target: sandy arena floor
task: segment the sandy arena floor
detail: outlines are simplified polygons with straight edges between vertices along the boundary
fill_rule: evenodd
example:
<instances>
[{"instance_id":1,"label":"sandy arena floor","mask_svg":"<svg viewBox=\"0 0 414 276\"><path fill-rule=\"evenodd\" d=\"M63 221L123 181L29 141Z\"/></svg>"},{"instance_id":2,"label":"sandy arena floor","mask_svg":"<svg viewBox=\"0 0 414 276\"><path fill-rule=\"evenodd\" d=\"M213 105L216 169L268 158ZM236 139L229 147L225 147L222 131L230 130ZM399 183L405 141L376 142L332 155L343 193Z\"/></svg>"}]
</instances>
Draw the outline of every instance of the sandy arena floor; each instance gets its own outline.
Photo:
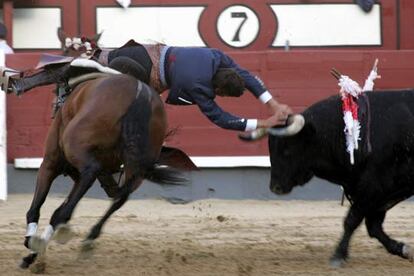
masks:
<instances>
[{"instance_id":1,"label":"sandy arena floor","mask_svg":"<svg viewBox=\"0 0 414 276\"><path fill-rule=\"evenodd\" d=\"M394 256L389 255L376 240L368 238L364 225L358 229L351 244L351 257L344 268L335 269L328 267L328 260L342 231L342 219L348 207L340 207L339 202L323 201L254 201L203 200L181 205L175 205L159 200L141 200L130 201L110 219L97 243L93 256L88 259L78 257L81 241L89 229L109 205L108 200L84 199L78 207L71 224L78 235L66 245L61 245L51 241L46 258L46 275L219 275L403 275L414 275L414 264ZM17 265L27 252L22 243L25 232L25 213L31 201L31 195L12 195L7 202L0 202L0 275L29 275L31 271L18 269ZM394 237L414 246L414 202L404 202L390 211L386 220L385 229ZM54 209L62 202L64 198L52 197L47 200L43 209L40 225L42 231Z\"/></svg>"}]
</instances>

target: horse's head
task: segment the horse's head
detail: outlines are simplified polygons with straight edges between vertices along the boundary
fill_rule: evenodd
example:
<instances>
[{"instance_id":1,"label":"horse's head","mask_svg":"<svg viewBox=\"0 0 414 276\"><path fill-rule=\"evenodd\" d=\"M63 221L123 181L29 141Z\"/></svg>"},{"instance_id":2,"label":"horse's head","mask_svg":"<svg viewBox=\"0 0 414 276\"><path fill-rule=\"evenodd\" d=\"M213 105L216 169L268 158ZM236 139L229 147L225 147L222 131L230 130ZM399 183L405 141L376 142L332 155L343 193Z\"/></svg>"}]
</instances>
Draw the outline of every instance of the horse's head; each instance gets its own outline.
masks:
<instances>
[{"instance_id":1,"label":"horse's head","mask_svg":"<svg viewBox=\"0 0 414 276\"><path fill-rule=\"evenodd\" d=\"M95 34L92 38L86 37L70 37L60 28L58 28L58 35L60 42L61 40L63 53L66 56L78 57L79 56L87 57L91 56L96 49L99 48L97 43L103 33Z\"/></svg>"}]
</instances>

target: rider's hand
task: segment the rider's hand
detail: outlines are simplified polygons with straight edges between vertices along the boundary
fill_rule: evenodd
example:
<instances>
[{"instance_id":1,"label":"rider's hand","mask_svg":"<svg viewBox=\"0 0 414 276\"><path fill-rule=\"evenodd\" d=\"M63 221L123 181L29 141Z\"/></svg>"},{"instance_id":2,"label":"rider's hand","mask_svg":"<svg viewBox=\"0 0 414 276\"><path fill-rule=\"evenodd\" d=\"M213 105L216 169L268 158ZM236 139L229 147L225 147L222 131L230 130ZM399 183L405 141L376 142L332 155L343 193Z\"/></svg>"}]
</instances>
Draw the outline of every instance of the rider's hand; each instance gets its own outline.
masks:
<instances>
[{"instance_id":1,"label":"rider's hand","mask_svg":"<svg viewBox=\"0 0 414 276\"><path fill-rule=\"evenodd\" d=\"M287 119L290 114L292 114L292 111L290 107L284 104L280 104L273 99L271 99L267 104L273 114L273 115L266 119L258 120L257 128L268 128L276 126L285 125Z\"/></svg>"},{"instance_id":2,"label":"rider's hand","mask_svg":"<svg viewBox=\"0 0 414 276\"><path fill-rule=\"evenodd\" d=\"M283 104L279 104L278 108L275 112L273 116L276 116L279 120L280 124L285 124L287 119L289 115L293 113L291 109L288 105Z\"/></svg>"},{"instance_id":3,"label":"rider's hand","mask_svg":"<svg viewBox=\"0 0 414 276\"><path fill-rule=\"evenodd\" d=\"M276 114L271 116L266 119L262 120L258 120L258 123L257 128L269 128L280 125L285 125L287 119L288 113L284 112L280 112Z\"/></svg>"},{"instance_id":4,"label":"rider's hand","mask_svg":"<svg viewBox=\"0 0 414 276\"><path fill-rule=\"evenodd\" d=\"M275 99L270 99L266 104L269 108L271 112L271 113L279 119L279 123L276 125L282 125L285 123L288 116L289 115L293 113L290 107L284 104L282 104L278 103Z\"/></svg>"},{"instance_id":5,"label":"rider's hand","mask_svg":"<svg viewBox=\"0 0 414 276\"><path fill-rule=\"evenodd\" d=\"M273 98L268 104L273 114L273 116L269 117L267 120L270 125L271 123L270 127L278 125L284 125L289 115L293 113L290 107L284 104L277 103Z\"/></svg>"},{"instance_id":6,"label":"rider's hand","mask_svg":"<svg viewBox=\"0 0 414 276\"><path fill-rule=\"evenodd\" d=\"M288 116L283 113L280 113L273 115L266 119L265 122L267 128L274 127L272 126L285 125L286 123L287 117Z\"/></svg>"}]
</instances>

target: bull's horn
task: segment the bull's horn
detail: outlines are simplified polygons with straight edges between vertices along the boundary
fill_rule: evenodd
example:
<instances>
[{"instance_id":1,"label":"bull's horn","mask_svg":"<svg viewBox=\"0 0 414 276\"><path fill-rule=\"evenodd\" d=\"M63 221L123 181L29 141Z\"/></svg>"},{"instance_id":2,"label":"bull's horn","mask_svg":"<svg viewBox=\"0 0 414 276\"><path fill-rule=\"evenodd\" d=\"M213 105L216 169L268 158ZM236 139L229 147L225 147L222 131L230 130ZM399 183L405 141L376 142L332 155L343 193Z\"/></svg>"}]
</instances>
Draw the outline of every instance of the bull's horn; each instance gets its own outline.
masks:
<instances>
[{"instance_id":1,"label":"bull's horn","mask_svg":"<svg viewBox=\"0 0 414 276\"><path fill-rule=\"evenodd\" d=\"M289 116L287 121L287 125L286 127L278 128L271 128L267 129L267 133L274 136L282 136L280 137L288 136L292 136L298 133L303 127L305 123L305 120L303 116L299 114Z\"/></svg>"},{"instance_id":2,"label":"bull's horn","mask_svg":"<svg viewBox=\"0 0 414 276\"><path fill-rule=\"evenodd\" d=\"M267 135L267 129L263 128L261 128L248 132L239 133L239 135L238 135L241 140L248 141L254 141L259 139Z\"/></svg>"}]
</instances>

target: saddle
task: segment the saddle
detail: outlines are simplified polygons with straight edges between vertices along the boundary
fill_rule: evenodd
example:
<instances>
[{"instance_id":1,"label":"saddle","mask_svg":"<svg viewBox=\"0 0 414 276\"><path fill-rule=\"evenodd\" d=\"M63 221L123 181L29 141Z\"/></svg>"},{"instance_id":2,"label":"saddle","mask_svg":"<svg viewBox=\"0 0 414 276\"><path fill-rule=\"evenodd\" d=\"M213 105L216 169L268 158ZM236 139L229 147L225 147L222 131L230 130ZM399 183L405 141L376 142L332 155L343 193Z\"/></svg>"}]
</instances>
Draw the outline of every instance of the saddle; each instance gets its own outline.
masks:
<instances>
[{"instance_id":1,"label":"saddle","mask_svg":"<svg viewBox=\"0 0 414 276\"><path fill-rule=\"evenodd\" d=\"M104 66L93 60L89 59L73 59L70 63L70 69L82 68L86 68L93 72L82 73L73 77L71 77L62 85L58 85L56 91L56 96L55 100L53 104L52 113L52 118L54 118L57 112L63 105L66 99L70 94L76 86L86 81L103 77L114 74L121 74L121 72L111 68Z\"/></svg>"},{"instance_id":2,"label":"saddle","mask_svg":"<svg viewBox=\"0 0 414 276\"><path fill-rule=\"evenodd\" d=\"M53 105L53 118L59 109L64 103L67 97L76 86L83 82L93 79L99 78L113 74L128 74L143 82L148 83L149 80L143 67L132 59L125 57L116 57L109 65L110 67L103 65L92 59L87 59L81 58L73 59L70 63L70 70L76 71L76 68L83 68L88 70L87 73L76 74L76 76L69 78L67 82L63 85L59 86L56 93L57 97ZM53 64L57 64L60 60L54 60ZM43 63L42 67L53 63ZM61 59L62 63L66 63L66 59Z\"/></svg>"},{"instance_id":3,"label":"saddle","mask_svg":"<svg viewBox=\"0 0 414 276\"><path fill-rule=\"evenodd\" d=\"M54 101L52 105L52 118L54 118L58 110L62 107L66 100L66 99L70 94L76 86L86 81L103 77L110 75L110 73L98 72L90 72L92 73L83 74L69 79L66 85L64 86L58 86L55 91L56 96Z\"/></svg>"}]
</instances>

